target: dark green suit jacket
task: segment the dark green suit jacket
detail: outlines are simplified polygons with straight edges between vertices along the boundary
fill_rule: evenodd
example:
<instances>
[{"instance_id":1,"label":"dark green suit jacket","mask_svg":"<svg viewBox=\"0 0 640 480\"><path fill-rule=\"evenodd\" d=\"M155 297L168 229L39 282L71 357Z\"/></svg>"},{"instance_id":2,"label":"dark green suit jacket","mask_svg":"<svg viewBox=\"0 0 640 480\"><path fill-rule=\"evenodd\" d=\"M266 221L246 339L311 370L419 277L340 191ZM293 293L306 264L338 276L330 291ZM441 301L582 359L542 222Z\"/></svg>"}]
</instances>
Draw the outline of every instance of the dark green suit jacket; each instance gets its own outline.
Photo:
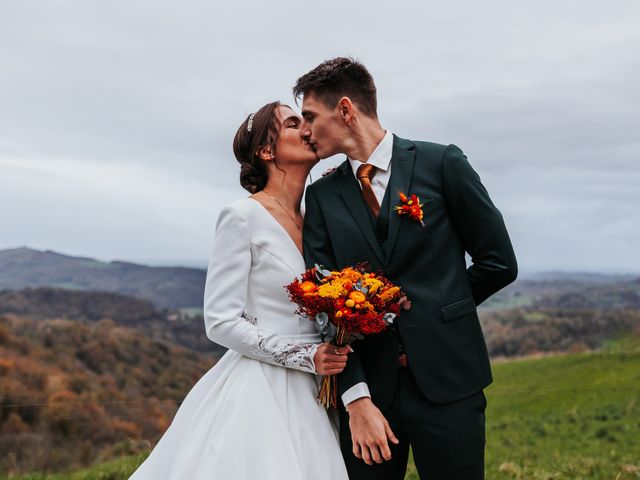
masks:
<instances>
[{"instance_id":1,"label":"dark green suit jacket","mask_svg":"<svg viewBox=\"0 0 640 480\"><path fill-rule=\"evenodd\" d=\"M488 354L475 307L516 278L517 266L513 249L501 215L461 150L456 146L406 140L394 136L391 173L380 215L388 221L384 228L378 230L362 197L360 188L347 160L334 171L312 184L306 189L306 207L303 237L305 262L309 268L317 263L334 270L368 260L373 269L382 271L405 291L413 306L397 319L395 329L355 342L345 369L338 379L340 395L356 383L367 382L375 405L383 410L393 402L397 379L399 341L407 355L410 369L424 395L434 403L448 403L469 396L492 382ZM417 195L424 204L424 228L418 222L398 215L392 208L400 203L399 192ZM471 256L472 266L466 268L465 251Z\"/></svg>"}]
</instances>

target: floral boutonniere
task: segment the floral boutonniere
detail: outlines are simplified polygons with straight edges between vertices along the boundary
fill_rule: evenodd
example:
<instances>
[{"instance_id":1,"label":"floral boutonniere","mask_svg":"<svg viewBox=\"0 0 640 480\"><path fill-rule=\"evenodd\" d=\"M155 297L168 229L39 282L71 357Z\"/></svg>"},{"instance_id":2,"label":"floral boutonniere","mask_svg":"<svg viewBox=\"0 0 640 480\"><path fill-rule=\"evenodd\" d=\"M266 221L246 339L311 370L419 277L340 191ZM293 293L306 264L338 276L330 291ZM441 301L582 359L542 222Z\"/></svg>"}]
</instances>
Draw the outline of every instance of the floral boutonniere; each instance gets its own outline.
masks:
<instances>
[{"instance_id":1,"label":"floral boutonniere","mask_svg":"<svg viewBox=\"0 0 640 480\"><path fill-rule=\"evenodd\" d=\"M393 208L400 216L407 216L411 219L417 221L424 227L425 226L423 219L424 214L422 209L423 205L415 194L408 196L403 193L399 193L401 204Z\"/></svg>"}]
</instances>

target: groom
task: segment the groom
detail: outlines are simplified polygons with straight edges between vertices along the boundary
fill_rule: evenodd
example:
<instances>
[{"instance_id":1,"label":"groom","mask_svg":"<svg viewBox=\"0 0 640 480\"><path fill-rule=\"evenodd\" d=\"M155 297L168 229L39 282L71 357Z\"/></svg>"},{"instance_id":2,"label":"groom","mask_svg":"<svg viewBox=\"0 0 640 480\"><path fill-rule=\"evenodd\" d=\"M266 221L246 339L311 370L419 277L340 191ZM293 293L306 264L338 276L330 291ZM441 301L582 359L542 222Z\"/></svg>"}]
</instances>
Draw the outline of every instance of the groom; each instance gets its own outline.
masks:
<instances>
[{"instance_id":1,"label":"groom","mask_svg":"<svg viewBox=\"0 0 640 480\"><path fill-rule=\"evenodd\" d=\"M307 187L303 244L307 268L317 263L334 270L368 260L373 270L381 270L405 291L413 306L401 314L392 330L354 343L347 366L339 378L339 393L345 408L341 410L341 447L351 479L404 479L410 445L419 475L429 480L484 479L485 414L486 401L483 390L492 380L488 355L475 307L516 278L517 264L503 218L461 150L455 146L403 139L384 129L378 121L376 89L373 79L363 64L349 58L336 58L323 63L299 79L293 89L296 98L303 97L301 134L322 159L340 153L348 155L338 169ZM420 203L412 202L412 215L401 215L393 208L411 200L411 195L416 195ZM472 266L466 267L465 252L471 256Z\"/></svg>"}]
</instances>

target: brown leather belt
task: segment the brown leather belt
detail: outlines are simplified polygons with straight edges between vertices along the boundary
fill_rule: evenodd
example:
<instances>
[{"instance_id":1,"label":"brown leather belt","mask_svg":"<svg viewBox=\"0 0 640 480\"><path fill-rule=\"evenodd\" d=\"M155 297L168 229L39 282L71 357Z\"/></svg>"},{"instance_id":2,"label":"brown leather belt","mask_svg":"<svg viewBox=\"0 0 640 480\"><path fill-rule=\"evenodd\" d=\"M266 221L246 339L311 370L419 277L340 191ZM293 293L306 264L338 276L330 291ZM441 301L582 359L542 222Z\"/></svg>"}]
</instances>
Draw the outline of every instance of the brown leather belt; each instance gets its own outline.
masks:
<instances>
[{"instance_id":1,"label":"brown leather belt","mask_svg":"<svg viewBox=\"0 0 640 480\"><path fill-rule=\"evenodd\" d=\"M401 367L407 367L408 365L408 361L406 353L403 352L398 355L398 366Z\"/></svg>"}]
</instances>

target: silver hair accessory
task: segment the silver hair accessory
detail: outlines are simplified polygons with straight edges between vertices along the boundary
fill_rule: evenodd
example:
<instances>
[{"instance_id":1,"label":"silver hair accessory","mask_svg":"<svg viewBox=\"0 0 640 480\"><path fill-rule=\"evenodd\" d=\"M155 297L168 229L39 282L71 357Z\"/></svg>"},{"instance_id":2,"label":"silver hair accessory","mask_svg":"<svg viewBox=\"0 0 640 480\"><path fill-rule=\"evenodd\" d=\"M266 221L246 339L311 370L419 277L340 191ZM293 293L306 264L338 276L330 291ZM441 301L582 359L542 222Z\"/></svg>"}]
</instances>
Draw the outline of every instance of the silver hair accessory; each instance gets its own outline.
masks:
<instances>
[{"instance_id":1,"label":"silver hair accessory","mask_svg":"<svg viewBox=\"0 0 640 480\"><path fill-rule=\"evenodd\" d=\"M252 113L249 117L247 125L247 132L250 133L252 129L254 117L255 117L255 113Z\"/></svg>"}]
</instances>

